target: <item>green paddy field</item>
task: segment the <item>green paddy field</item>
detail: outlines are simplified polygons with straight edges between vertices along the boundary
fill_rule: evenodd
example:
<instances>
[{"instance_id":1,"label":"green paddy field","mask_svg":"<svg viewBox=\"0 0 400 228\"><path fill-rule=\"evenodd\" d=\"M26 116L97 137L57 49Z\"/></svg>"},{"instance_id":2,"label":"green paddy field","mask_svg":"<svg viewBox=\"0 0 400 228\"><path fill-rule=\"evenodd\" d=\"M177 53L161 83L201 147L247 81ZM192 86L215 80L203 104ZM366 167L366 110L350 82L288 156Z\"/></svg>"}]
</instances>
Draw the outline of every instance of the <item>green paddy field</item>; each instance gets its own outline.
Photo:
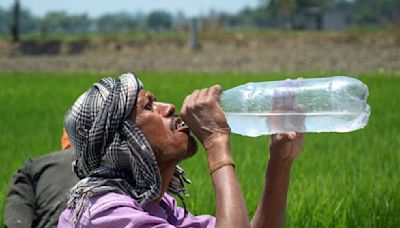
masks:
<instances>
[{"instance_id":1,"label":"green paddy field","mask_svg":"<svg viewBox=\"0 0 400 228\"><path fill-rule=\"evenodd\" d=\"M306 134L304 149L293 165L287 208L286 227L400 227L400 78L398 74L356 75L368 85L370 91L369 102L372 112L369 123L366 128L355 132L343 134L334 133ZM11 174L21 166L26 159L36 157L59 149L63 115L79 95L104 75L72 74L27 74L0 74L0 214L3 215L4 203ZM217 83L228 88L248 82L274 80L288 78L283 74L250 75L246 74L203 74L141 73L140 77L146 89L152 91L160 101L167 101L176 104L178 111L185 96L195 89L209 86ZM250 214L253 214L261 191L268 154L268 137L248 138L232 134L231 143L237 167L237 171ZM191 195L187 200L189 210L195 214L213 214L215 209L213 188L208 174L205 153L201 148L195 157L182 163L193 184L187 187Z\"/></svg>"}]
</instances>

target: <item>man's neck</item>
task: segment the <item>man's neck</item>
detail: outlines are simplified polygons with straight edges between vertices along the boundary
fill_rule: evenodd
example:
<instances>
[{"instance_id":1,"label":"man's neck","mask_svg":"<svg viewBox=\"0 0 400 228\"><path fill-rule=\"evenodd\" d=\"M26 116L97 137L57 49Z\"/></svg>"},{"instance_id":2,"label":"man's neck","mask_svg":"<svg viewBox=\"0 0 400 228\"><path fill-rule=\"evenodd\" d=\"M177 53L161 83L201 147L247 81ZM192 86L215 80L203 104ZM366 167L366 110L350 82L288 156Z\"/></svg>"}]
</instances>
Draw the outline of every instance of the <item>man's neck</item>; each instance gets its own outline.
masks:
<instances>
[{"instance_id":1,"label":"man's neck","mask_svg":"<svg viewBox=\"0 0 400 228\"><path fill-rule=\"evenodd\" d=\"M169 186L169 184L174 174L175 169L175 165L171 166L165 167L160 167L161 181L161 191L159 197L154 201L158 203L159 203L163 197Z\"/></svg>"}]
</instances>

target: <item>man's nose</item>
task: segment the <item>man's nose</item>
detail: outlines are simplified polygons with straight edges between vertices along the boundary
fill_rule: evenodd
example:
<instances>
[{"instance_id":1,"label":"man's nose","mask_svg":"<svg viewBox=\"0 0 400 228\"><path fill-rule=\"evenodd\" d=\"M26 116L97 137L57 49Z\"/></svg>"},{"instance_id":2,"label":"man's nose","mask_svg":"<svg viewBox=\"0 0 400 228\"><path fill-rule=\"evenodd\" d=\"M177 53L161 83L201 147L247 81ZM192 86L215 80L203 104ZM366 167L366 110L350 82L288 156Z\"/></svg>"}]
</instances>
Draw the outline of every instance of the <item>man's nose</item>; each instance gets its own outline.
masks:
<instances>
[{"instance_id":1,"label":"man's nose","mask_svg":"<svg viewBox=\"0 0 400 228\"><path fill-rule=\"evenodd\" d=\"M163 116L167 116L166 117L173 115L175 112L175 106L172 104L160 102L154 102L156 110L159 113Z\"/></svg>"}]
</instances>

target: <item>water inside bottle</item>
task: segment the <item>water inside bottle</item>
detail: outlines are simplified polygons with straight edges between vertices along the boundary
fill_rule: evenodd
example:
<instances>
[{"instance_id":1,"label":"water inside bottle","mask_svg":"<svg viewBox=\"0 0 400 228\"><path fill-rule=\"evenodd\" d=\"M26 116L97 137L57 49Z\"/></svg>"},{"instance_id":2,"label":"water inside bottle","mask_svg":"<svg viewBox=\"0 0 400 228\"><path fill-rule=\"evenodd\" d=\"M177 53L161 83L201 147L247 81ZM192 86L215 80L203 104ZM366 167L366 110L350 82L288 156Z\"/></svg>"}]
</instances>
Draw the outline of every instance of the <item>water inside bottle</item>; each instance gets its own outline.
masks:
<instances>
[{"instance_id":1,"label":"water inside bottle","mask_svg":"<svg viewBox=\"0 0 400 228\"><path fill-rule=\"evenodd\" d=\"M349 132L363 127L367 124L369 112L360 113L346 112L330 112L308 113L238 113L226 112L225 114L229 125L233 133L254 137L265 134L272 134L289 131L304 132Z\"/></svg>"}]
</instances>

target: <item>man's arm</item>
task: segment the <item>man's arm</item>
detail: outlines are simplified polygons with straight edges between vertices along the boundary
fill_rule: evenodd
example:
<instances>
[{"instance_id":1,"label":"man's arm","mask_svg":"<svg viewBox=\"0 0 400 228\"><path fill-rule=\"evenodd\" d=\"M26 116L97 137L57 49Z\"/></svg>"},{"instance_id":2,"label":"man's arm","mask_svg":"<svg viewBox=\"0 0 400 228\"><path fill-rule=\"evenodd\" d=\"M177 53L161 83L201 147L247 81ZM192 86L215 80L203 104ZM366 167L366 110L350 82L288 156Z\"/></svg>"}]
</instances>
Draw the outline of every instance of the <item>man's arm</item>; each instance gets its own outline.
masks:
<instances>
[{"instance_id":1,"label":"man's arm","mask_svg":"<svg viewBox=\"0 0 400 228\"><path fill-rule=\"evenodd\" d=\"M230 130L225 117L218 103L222 90L220 86L213 86L213 87L195 91L185 99L181 112L183 120L187 123L191 130L198 138L205 148L210 169L210 174L214 185L216 200L216 227L239 227L244 228L250 226L246 206L235 171L233 166L229 142L229 138Z\"/></svg>"},{"instance_id":2,"label":"man's arm","mask_svg":"<svg viewBox=\"0 0 400 228\"><path fill-rule=\"evenodd\" d=\"M241 191L234 167L231 165L226 165L219 168L212 172L211 177L214 185L216 200L216 227L250 227L247 209L243 195ZM230 149L228 136L221 136L214 140L212 146L206 146L206 150L208 159L209 166L211 167L219 161L223 161L232 160Z\"/></svg>"},{"instance_id":3,"label":"man's arm","mask_svg":"<svg viewBox=\"0 0 400 228\"><path fill-rule=\"evenodd\" d=\"M284 227L285 210L290 177L290 173L293 160L302 149L304 139L304 135L301 133L290 132L271 136L270 155L263 192L254 216L251 222L251 227Z\"/></svg>"},{"instance_id":4,"label":"man's arm","mask_svg":"<svg viewBox=\"0 0 400 228\"><path fill-rule=\"evenodd\" d=\"M29 174L32 164L32 160L28 160L21 169L14 173L9 185L9 189L7 197L5 206L4 219L4 226L9 228L28 227L32 227L33 222L35 219L35 194L32 179Z\"/></svg>"}]
</instances>

